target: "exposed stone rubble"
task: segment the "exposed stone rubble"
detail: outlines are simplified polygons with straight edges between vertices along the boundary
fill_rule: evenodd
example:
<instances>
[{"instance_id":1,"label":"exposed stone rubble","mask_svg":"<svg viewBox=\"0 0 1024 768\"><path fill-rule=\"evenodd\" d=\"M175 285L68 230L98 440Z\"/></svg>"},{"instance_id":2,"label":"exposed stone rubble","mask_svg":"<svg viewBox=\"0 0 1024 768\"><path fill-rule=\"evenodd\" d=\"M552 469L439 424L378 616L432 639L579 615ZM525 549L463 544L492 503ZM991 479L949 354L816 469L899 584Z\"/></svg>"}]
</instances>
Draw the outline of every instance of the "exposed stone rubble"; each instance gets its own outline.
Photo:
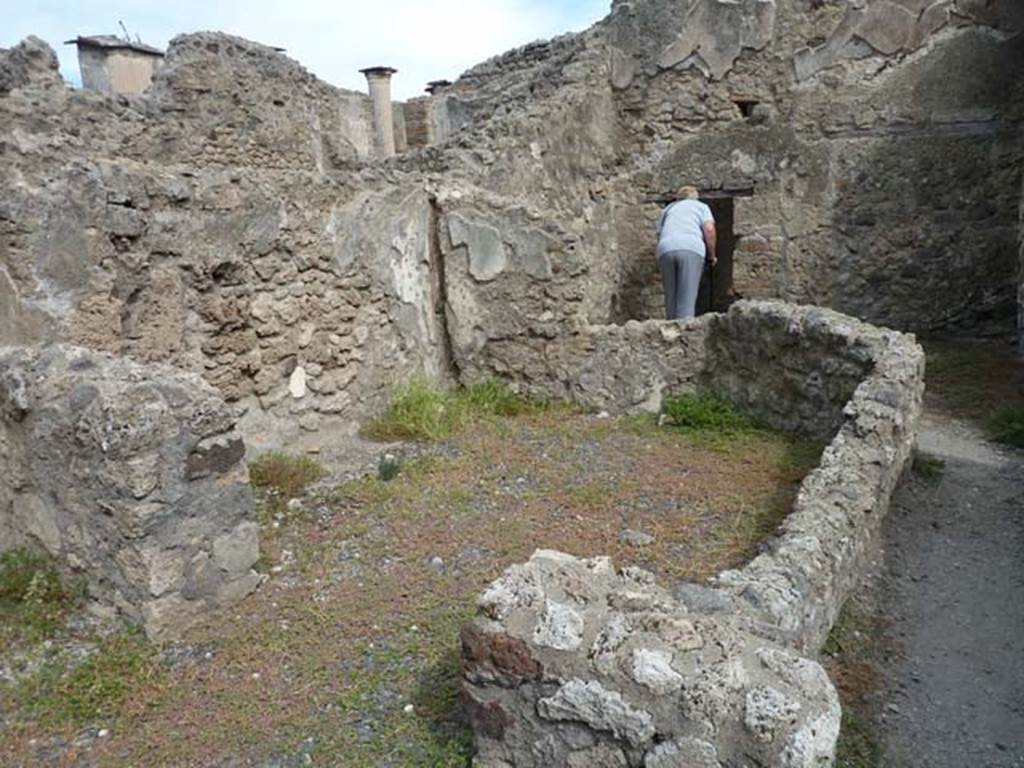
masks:
<instances>
[{"instance_id":1,"label":"exposed stone rubble","mask_svg":"<svg viewBox=\"0 0 1024 768\"><path fill-rule=\"evenodd\" d=\"M0 348L0 550L29 545L46 550L64 566L87 581L89 597L142 624L151 638L171 637L214 606L226 606L253 591L260 577L251 569L258 557L258 531L244 457L245 447L235 428L236 416L214 389L195 375L160 365L143 366L129 360L66 345L21 349Z\"/></svg>"},{"instance_id":2,"label":"exposed stone rubble","mask_svg":"<svg viewBox=\"0 0 1024 768\"><path fill-rule=\"evenodd\" d=\"M64 88L59 72L59 62L53 50L42 40L34 36L30 36L12 49L0 49L0 97L14 89L30 85L42 88Z\"/></svg>"},{"instance_id":3,"label":"exposed stone rubble","mask_svg":"<svg viewBox=\"0 0 1024 768\"><path fill-rule=\"evenodd\" d=\"M830 311L768 303L740 302L726 315L708 320L706 381L768 421L792 423L813 434L834 434L818 468L804 480L795 507L768 550L744 568L719 574L712 586L680 585L670 592L656 585L653 574L634 568L616 570L607 558L580 559L554 551L538 551L527 564L511 567L479 600L479 616L462 634L467 709L474 726L481 768L570 765L723 767L749 764L804 768L831 765L841 720L836 692L821 666L813 658L866 565L866 551L877 537L894 486L910 456L923 396L923 350L908 336L872 327ZM834 387L821 386L830 372L836 375Z\"/></svg>"},{"instance_id":4,"label":"exposed stone rubble","mask_svg":"<svg viewBox=\"0 0 1024 768\"><path fill-rule=\"evenodd\" d=\"M580 559L555 551L538 551L527 564L512 567L480 600L482 618L462 631L466 704L480 748L474 765L484 768L535 766L693 766L717 768L744 760L783 768L827 765L839 731L840 710L837 696L823 668L789 649L748 632L732 615L698 615L653 583L653 575L638 569L616 570L607 558ZM574 638L571 647L551 639L539 623L557 605L561 632Z\"/></svg>"}]
</instances>

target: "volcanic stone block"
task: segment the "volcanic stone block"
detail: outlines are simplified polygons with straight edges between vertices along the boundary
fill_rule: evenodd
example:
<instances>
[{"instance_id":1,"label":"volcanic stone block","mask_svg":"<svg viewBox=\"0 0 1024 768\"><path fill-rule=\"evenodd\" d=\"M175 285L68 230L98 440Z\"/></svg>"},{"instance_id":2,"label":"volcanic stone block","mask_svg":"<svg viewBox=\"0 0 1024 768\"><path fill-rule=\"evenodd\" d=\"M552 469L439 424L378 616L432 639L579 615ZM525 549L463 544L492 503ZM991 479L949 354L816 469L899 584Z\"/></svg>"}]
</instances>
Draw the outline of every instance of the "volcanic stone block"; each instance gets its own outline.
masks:
<instances>
[{"instance_id":1,"label":"volcanic stone block","mask_svg":"<svg viewBox=\"0 0 1024 768\"><path fill-rule=\"evenodd\" d=\"M70 571L85 578L91 598L118 609L131 620L141 621L151 637L171 637L212 608L239 599L256 587L258 576L250 570L258 555L258 533L241 440L234 431L235 415L216 391L197 376L167 366L149 365L69 346L0 348L0 549L26 545L46 550Z\"/></svg>"}]
</instances>

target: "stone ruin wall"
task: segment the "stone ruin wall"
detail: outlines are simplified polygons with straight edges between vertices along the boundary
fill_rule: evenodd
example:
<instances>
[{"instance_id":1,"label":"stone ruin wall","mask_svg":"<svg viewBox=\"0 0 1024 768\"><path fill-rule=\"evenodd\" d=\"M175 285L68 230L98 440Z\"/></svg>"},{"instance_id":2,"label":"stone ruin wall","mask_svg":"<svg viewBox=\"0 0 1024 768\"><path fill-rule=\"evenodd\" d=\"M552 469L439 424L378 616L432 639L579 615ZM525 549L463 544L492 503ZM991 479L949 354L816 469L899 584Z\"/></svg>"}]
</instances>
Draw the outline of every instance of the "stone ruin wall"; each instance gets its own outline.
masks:
<instances>
[{"instance_id":1,"label":"stone ruin wall","mask_svg":"<svg viewBox=\"0 0 1024 768\"><path fill-rule=\"evenodd\" d=\"M611 18L613 77L621 119L632 141L630 175L637 187L661 192L684 178L714 189L754 191L735 201L735 290L744 297L771 296L832 307L867 320L909 330L1006 330L1012 312L1009 205L1020 179L1022 150L1019 128L1023 100L1019 77L1024 47L1015 35L1024 27L1019 4L907 1L810 6L805 2L748 0L735 4L709 2L665 7L621 3ZM656 308L656 286L640 274L625 304ZM652 210L633 241L645 243Z\"/></svg>"},{"instance_id":2,"label":"stone ruin wall","mask_svg":"<svg viewBox=\"0 0 1024 768\"><path fill-rule=\"evenodd\" d=\"M0 342L59 340L183 366L249 408L243 427L257 441L351 425L384 403L390 385L416 371L464 382L495 374L546 391L535 371L553 369L583 328L661 316L652 230L658 207L643 200L684 180L753 195L736 198L735 287L741 295L834 305L860 317L909 329L1007 330L1012 321L1020 173L1020 42L1014 4L939 3L908 27L914 1L869 3L867 12L834 3L812 11L803 0L675 3L615 3L611 16L586 32L524 47L481 64L415 108L428 113L435 144L383 162L372 159L369 99L319 82L286 57L264 46L209 32L177 38L151 90L141 97L113 99L64 89L39 46L4 53L7 86L1 100L4 199L0 208ZM734 102L759 101L746 118ZM694 57L694 36L710 42Z\"/></svg>"},{"instance_id":3,"label":"stone ruin wall","mask_svg":"<svg viewBox=\"0 0 1024 768\"><path fill-rule=\"evenodd\" d=\"M519 49L474 68L445 92L435 108L479 147L502 146L514 136L520 163L538 159L537 180L557 179L558 161L599 160L595 174L582 167L565 191L587 197L595 214L612 216L600 229L578 217L565 202L548 209L552 218L572 215L595 273L587 277L587 320L602 323L659 316L661 299L651 252L657 206L643 202L687 180L722 192L735 192L736 293L749 298L771 297L830 306L869 320L914 331L957 330L1006 332L1013 320L1017 193L1021 174L1022 63L1024 14L1017 3L962 0L808 4L805 0L702 1L689 3L639 2L613 4L612 15L587 32ZM585 132L594 117L607 122L602 133L576 148L530 130L537 115L557 132L566 119ZM479 184L524 192L511 169ZM563 105L585 85L590 112L572 112ZM500 150L493 164L504 170ZM965 276L949 284L946 274Z\"/></svg>"},{"instance_id":4,"label":"stone ruin wall","mask_svg":"<svg viewBox=\"0 0 1024 768\"><path fill-rule=\"evenodd\" d=\"M1012 3L939 2L896 43L879 38L879 24L904 6L876 1L866 13L834 3L813 11L797 0L675 3L615 3L611 17L584 33L531 45L484 63L420 106L436 143L381 163L372 157L369 99L322 84L278 51L224 35L204 33L177 38L151 89L139 98L111 98L69 90L59 81L54 54L34 39L0 56L0 345L62 341L196 372L245 413L238 425L252 447L304 447L382 407L394 385L417 372L464 383L496 374L528 390L615 410L656 409L663 393L712 383L774 423L812 429L822 402L845 402L862 373L850 359L827 369L798 367L756 391L740 370L766 351L753 336L731 358L727 319L672 326L622 321L660 316L652 251L656 207L643 200L684 180L754 195L736 199L736 286L744 295L836 304L871 319L909 328L1007 329L1010 324L1020 170L1020 39L1009 39L1021 23ZM697 32L715 41L698 60L691 54ZM760 102L745 117L734 102L740 97ZM801 406L773 413L771 402Z\"/></svg>"},{"instance_id":5,"label":"stone ruin wall","mask_svg":"<svg viewBox=\"0 0 1024 768\"><path fill-rule=\"evenodd\" d=\"M825 671L814 659L848 595L854 589L875 546L892 491L911 453L923 394L923 350L908 336L876 328L828 310L762 302L739 302L727 314L692 324L707 329L705 372L718 387L741 399L763 419L799 424L807 432L833 435L819 466L803 482L794 509L767 550L742 569L721 573L710 586L679 583L669 590L640 568L617 569L607 558L580 559L554 551L538 551L527 564L513 566L480 597L478 619L463 629L464 702L475 732L479 767L578 766L721 768L746 763L792 768L831 765L840 726L839 699ZM835 388L822 387L821 374L837 372Z\"/></svg>"},{"instance_id":6,"label":"stone ruin wall","mask_svg":"<svg viewBox=\"0 0 1024 768\"><path fill-rule=\"evenodd\" d=\"M338 125L327 131L328 105L341 98L275 51L220 34L177 38L151 91L136 99L113 99L68 90L59 83L52 54L32 41L6 54L7 61L35 56L36 66L0 99L5 128L1 172L8 190L0 214L4 344L60 340L198 371L230 400L250 406L244 425L249 437L264 438L298 425L306 431L356 421L381 406L391 386L418 370L435 376L458 375L460 362L472 371L476 350L490 339L515 336L529 323L557 330L581 313L587 259L577 254L577 219L589 216L589 204L557 187L582 167L559 152L548 157L555 169L521 163L518 138L489 136L490 146L435 148L382 165L360 157ZM606 122L588 114L582 90L566 109L579 111L597 134ZM549 175L535 199L520 191L534 188L537 171ZM581 142L573 119L561 129L565 141ZM590 172L598 174L600 155L588 149ZM539 136L547 129L538 115L529 129ZM506 313L499 309L515 292L517 307ZM488 178L503 194L474 184ZM550 217L547 204L565 215Z\"/></svg>"},{"instance_id":7,"label":"stone ruin wall","mask_svg":"<svg viewBox=\"0 0 1024 768\"><path fill-rule=\"evenodd\" d=\"M86 582L88 598L141 624L152 638L172 637L214 606L226 606L253 591L260 579L251 569L258 557L258 529L240 435L236 432L236 415L215 390L196 376L168 366L139 364L126 358L60 344L41 348L0 348L0 550L28 545L43 549Z\"/></svg>"},{"instance_id":8,"label":"stone ruin wall","mask_svg":"<svg viewBox=\"0 0 1024 768\"><path fill-rule=\"evenodd\" d=\"M391 384L417 370L438 373L436 317L429 298L428 247L429 206L423 182L404 184L362 170L368 137L363 121L346 122L352 103L365 112L365 98L328 88L272 49L221 35L201 34L176 39L152 88L144 97L114 99L67 89L57 82L53 53L29 42L7 58L35 56L37 66L22 86L0 96L3 199L0 205L0 344L59 340L199 372L229 399L251 405L249 435L272 435L275 430L261 421L314 430L324 421L349 421L380 406Z\"/></svg>"}]
</instances>

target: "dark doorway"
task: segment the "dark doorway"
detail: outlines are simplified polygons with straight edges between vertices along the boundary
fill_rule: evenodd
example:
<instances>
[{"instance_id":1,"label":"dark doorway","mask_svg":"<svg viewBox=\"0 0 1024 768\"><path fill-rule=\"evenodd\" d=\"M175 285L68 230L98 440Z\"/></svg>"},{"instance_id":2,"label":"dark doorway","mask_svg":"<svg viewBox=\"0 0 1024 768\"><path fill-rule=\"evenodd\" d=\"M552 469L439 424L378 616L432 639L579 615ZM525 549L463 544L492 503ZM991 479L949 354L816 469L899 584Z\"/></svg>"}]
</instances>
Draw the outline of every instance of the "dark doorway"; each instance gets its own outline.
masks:
<instances>
[{"instance_id":1,"label":"dark doorway","mask_svg":"<svg viewBox=\"0 0 1024 768\"><path fill-rule=\"evenodd\" d=\"M697 301L696 314L700 315L709 312L725 312L736 298L733 288L733 255L735 243L734 226L734 197L723 193L710 192L700 199L711 208L715 220L718 238L717 263L713 270L706 266L702 279Z\"/></svg>"}]
</instances>

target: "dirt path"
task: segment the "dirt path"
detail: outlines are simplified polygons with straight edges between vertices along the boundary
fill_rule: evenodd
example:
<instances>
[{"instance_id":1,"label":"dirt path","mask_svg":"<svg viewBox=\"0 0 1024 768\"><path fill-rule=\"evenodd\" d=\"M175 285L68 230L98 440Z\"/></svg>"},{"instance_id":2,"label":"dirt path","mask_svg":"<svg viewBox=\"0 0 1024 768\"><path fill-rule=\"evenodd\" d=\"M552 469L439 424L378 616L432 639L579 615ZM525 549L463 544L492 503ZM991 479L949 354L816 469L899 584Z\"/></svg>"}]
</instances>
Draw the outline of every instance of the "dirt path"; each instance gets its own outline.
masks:
<instances>
[{"instance_id":1,"label":"dirt path","mask_svg":"<svg viewBox=\"0 0 1024 768\"><path fill-rule=\"evenodd\" d=\"M880 585L879 604L896 650L880 663L882 767L893 768L1024 768L1024 452L995 447L964 422L928 415L919 439L919 449L946 463L939 479L909 478L898 490L888 519L885 544L886 562Z\"/></svg>"}]
</instances>

